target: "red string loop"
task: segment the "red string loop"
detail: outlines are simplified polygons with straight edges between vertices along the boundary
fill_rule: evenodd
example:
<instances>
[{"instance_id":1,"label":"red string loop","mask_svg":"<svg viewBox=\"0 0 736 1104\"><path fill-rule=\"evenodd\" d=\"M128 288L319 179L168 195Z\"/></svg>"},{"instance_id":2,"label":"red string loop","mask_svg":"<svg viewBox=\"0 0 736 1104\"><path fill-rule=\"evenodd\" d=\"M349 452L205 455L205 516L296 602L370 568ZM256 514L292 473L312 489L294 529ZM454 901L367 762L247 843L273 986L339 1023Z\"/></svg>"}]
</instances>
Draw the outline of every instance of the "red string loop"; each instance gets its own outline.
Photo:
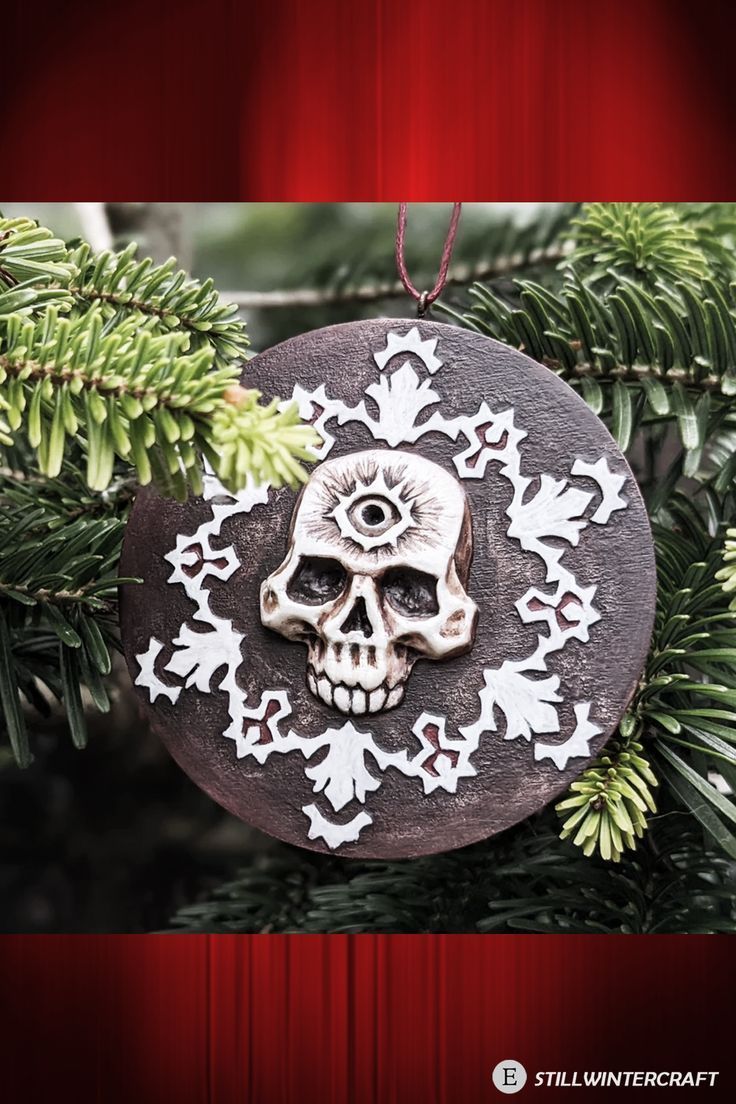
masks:
<instances>
[{"instance_id":1,"label":"red string loop","mask_svg":"<svg viewBox=\"0 0 736 1104\"><path fill-rule=\"evenodd\" d=\"M399 203L396 237L396 261L399 277L405 289L418 303L418 311L420 318L441 293L446 283L462 207L462 203L454 203L447 234L444 244L437 279L431 291L420 292L414 285L409 276L405 259L405 245L408 203Z\"/></svg>"}]
</instances>

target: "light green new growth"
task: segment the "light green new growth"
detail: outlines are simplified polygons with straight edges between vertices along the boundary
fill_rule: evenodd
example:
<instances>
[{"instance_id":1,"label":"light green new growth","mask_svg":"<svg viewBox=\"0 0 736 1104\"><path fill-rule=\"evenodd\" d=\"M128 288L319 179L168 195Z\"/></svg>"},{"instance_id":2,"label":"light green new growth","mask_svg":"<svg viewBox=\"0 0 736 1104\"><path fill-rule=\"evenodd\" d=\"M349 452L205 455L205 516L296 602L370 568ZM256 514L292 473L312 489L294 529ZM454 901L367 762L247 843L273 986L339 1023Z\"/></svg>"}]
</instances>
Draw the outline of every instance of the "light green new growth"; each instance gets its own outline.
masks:
<instances>
[{"instance_id":1,"label":"light green new growth","mask_svg":"<svg viewBox=\"0 0 736 1104\"><path fill-rule=\"evenodd\" d=\"M305 477L299 461L314 459L308 447L316 438L315 430L300 423L295 404L259 404L260 393L238 383L248 339L235 307L222 303L210 280L200 284L177 269L173 260L161 265L135 259L135 247L94 256L86 244L70 250L47 230L26 219L0 220L0 443L6 455L0 474L0 703L11 746L20 766L32 762L23 699L44 713L49 695L63 700L74 745L84 747L87 737L81 687L100 711L110 707L104 681L111 671L110 649L117 647L117 570L126 513L135 484L155 483L163 493L181 499L201 491L204 461L228 490L236 491L249 482L295 485Z\"/></svg>"},{"instance_id":2,"label":"light green new growth","mask_svg":"<svg viewBox=\"0 0 736 1104\"><path fill-rule=\"evenodd\" d=\"M584 217L572 220L575 237L575 260L589 267L589 278L603 277L612 271L619 276L628 276L656 286L660 280L689 278L698 282L708 277L708 267L706 257L698 243L695 230L680 218L675 210L658 203L592 203L585 206Z\"/></svg>"},{"instance_id":3,"label":"light green new growth","mask_svg":"<svg viewBox=\"0 0 736 1104\"><path fill-rule=\"evenodd\" d=\"M635 850L637 838L642 838L647 825L647 813L657 812L651 791L658 783L648 763L642 756L643 745L633 738L634 722L629 715L621 725L621 739L612 741L605 751L577 782L570 786L571 796L556 805L558 812L565 815L561 839L571 838L588 856L598 849L603 859L619 862L625 848Z\"/></svg>"},{"instance_id":4,"label":"light green new growth","mask_svg":"<svg viewBox=\"0 0 736 1104\"><path fill-rule=\"evenodd\" d=\"M736 611L736 528L730 528L726 530L724 543L723 558L724 566L716 573L715 578L721 582L723 591L730 596L730 608Z\"/></svg>"},{"instance_id":5,"label":"light green new growth","mask_svg":"<svg viewBox=\"0 0 736 1104\"><path fill-rule=\"evenodd\" d=\"M524 228L490 224L465 272L483 270L484 280L436 307L451 320L519 348L570 383L629 453L652 521L657 556L658 602L650 656L618 733L557 806L476 848L411 862L349 865L334 858L282 852L182 914L179 925L192 930L423 931L734 931L733 892L728 880L736 847L736 205L623 204L550 209ZM48 231L22 219L0 221L0 404L5 460L0 476L0 701L11 744L20 763L31 761L25 718L28 704L43 709L50 694L64 700L73 741L82 747L86 734L81 688L104 710L111 648L117 646L116 574L124 520L137 478L179 497L198 489L203 458L230 489L252 478L276 483L298 481L314 430L299 424L295 408L259 404L257 393L239 385L239 367L246 345L243 324L210 284L193 281L175 267L136 260L134 249L94 257L85 245L69 250ZM307 289L292 294L302 304L321 301ZM324 259L314 280L324 279L330 267Z\"/></svg>"},{"instance_id":6,"label":"light green new growth","mask_svg":"<svg viewBox=\"0 0 736 1104\"><path fill-rule=\"evenodd\" d=\"M157 266L148 258L137 260L135 242L119 253L105 252L94 255L86 242L68 255L74 271L68 286L78 305L96 305L101 308L106 322L134 318L141 325L152 324L158 332L181 331L189 336L189 351L194 352L201 348L211 348L215 367L227 367L244 354L248 344L244 326L238 318L236 306L222 302L211 280L200 283L177 268L175 257Z\"/></svg>"},{"instance_id":7,"label":"light green new growth","mask_svg":"<svg viewBox=\"0 0 736 1104\"><path fill-rule=\"evenodd\" d=\"M659 594L650 656L618 732L558 805L475 847L407 862L343 862L331 856L307 855L283 848L248 866L204 901L183 908L174 921L177 930L239 932L278 931L327 932L735 932L733 880L736 832L736 610L736 518L736 208L731 204L591 204L567 215L533 258L528 242L543 233L548 212L514 236L490 222L481 254L514 258L463 293L450 292L438 308L451 320L520 348L571 383L629 453L654 526Z\"/></svg>"},{"instance_id":8,"label":"light green new growth","mask_svg":"<svg viewBox=\"0 0 736 1104\"><path fill-rule=\"evenodd\" d=\"M727 597L736 589L736 530L730 530L723 567L721 535L733 519L736 470L736 345L734 213L731 205L672 206L653 204L588 204L571 223L574 246L559 266L559 278L545 284L517 278L514 293L478 284L469 288L469 310L443 307L454 320L520 348L567 380L607 424L622 449L641 443L648 511L656 523L659 601L652 648L647 667L618 736L557 807L564 820L563 835L584 849L618 861L624 849L633 847L655 812L650 788L659 778L729 855L736 855L736 627ZM672 454L668 468L658 469L659 452L667 446ZM682 478L691 480L683 495Z\"/></svg>"},{"instance_id":9,"label":"light green new growth","mask_svg":"<svg viewBox=\"0 0 736 1104\"><path fill-rule=\"evenodd\" d=\"M91 489L103 491L111 482L116 460L133 465L142 485L153 480L178 499L200 490L203 456L228 489L237 491L250 478L276 485L297 483L303 476L298 460L310 459L309 444L316 439L312 427L299 425L295 407L259 406L260 394L239 389L240 363L248 342L235 308L221 303L209 280L201 285L176 269L173 260L157 267L148 260L136 262L134 245L119 254L91 255L86 244L70 252L48 232L25 220L0 221L0 442L11 447L20 431L35 453L39 471L52 478L58 475L72 442L86 455L86 478Z\"/></svg>"}]
</instances>

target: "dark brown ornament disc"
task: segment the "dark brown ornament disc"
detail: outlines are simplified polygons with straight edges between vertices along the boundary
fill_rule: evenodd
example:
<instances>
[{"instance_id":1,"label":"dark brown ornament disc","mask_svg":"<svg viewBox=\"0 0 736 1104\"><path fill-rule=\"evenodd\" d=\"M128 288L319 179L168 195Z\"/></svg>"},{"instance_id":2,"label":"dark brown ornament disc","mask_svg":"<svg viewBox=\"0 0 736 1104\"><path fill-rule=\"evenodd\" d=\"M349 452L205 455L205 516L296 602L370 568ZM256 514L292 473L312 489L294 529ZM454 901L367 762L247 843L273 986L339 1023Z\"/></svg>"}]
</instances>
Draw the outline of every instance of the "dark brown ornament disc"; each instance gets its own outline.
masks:
<instances>
[{"instance_id":1,"label":"dark brown ornament disc","mask_svg":"<svg viewBox=\"0 0 736 1104\"><path fill-rule=\"evenodd\" d=\"M321 435L308 482L301 493L255 486L233 496L208 475L204 496L179 505L146 490L138 496L127 530L121 572L145 579L122 593L123 636L129 669L156 731L188 774L217 801L247 822L290 843L347 856L407 857L466 845L512 825L557 797L603 747L630 700L647 653L656 599L653 548L646 512L631 471L606 428L564 381L526 356L479 334L435 322L381 319L335 326L300 335L252 359L244 370L243 384L293 400Z\"/></svg>"}]
</instances>

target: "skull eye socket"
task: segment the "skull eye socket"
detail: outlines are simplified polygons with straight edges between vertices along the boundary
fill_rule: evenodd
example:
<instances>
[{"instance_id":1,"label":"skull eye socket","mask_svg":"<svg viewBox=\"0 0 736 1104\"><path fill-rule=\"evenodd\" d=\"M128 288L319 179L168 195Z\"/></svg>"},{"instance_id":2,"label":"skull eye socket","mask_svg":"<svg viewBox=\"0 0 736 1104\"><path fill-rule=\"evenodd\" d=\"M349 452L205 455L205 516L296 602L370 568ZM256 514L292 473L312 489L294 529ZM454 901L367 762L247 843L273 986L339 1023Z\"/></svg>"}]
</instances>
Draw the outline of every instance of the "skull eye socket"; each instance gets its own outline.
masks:
<instances>
[{"instance_id":1,"label":"skull eye socket","mask_svg":"<svg viewBox=\"0 0 736 1104\"><path fill-rule=\"evenodd\" d=\"M366 536L379 536L389 531L400 519L400 515L395 505L386 498L379 496L371 496L358 499L350 508L347 515L352 526L360 533Z\"/></svg>"},{"instance_id":2,"label":"skull eye socket","mask_svg":"<svg viewBox=\"0 0 736 1104\"><path fill-rule=\"evenodd\" d=\"M383 577L382 584L383 593L390 605L400 613L409 617L426 617L436 615L439 609L436 590L436 578L409 567L396 567L388 570Z\"/></svg>"},{"instance_id":3,"label":"skull eye socket","mask_svg":"<svg viewBox=\"0 0 736 1104\"><path fill-rule=\"evenodd\" d=\"M347 576L346 571L338 561L329 558L313 557L302 557L298 566L287 586L287 593L292 600L314 605L323 604L338 597L344 589Z\"/></svg>"}]
</instances>

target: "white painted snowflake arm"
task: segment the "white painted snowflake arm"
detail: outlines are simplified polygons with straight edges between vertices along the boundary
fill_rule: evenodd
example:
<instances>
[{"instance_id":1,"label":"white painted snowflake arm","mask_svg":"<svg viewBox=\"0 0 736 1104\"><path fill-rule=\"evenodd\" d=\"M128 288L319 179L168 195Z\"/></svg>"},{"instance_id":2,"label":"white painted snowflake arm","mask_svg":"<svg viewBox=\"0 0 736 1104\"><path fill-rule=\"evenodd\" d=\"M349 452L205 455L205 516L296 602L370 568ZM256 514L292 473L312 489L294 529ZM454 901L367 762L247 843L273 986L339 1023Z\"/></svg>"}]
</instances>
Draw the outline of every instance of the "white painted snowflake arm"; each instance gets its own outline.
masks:
<instances>
[{"instance_id":1,"label":"white painted snowflake arm","mask_svg":"<svg viewBox=\"0 0 736 1104\"><path fill-rule=\"evenodd\" d=\"M224 665L228 668L237 667L241 661L240 646L244 637L232 629L231 622L213 621L215 628L212 632L195 632L188 624L183 624L180 635L171 642L177 649L165 667L165 670L186 678L186 688L194 687L204 693L209 693L213 689L211 683L214 672Z\"/></svg>"},{"instance_id":2,"label":"white painted snowflake arm","mask_svg":"<svg viewBox=\"0 0 736 1104\"><path fill-rule=\"evenodd\" d=\"M425 794L440 789L450 793L456 793L459 779L476 776L477 771L470 761L470 754L477 749L477 744L462 735L453 739L446 734L446 717L423 712L414 724L412 731L420 743L420 750L408 763L410 770L422 781Z\"/></svg>"},{"instance_id":3,"label":"white painted snowflake arm","mask_svg":"<svg viewBox=\"0 0 736 1104\"><path fill-rule=\"evenodd\" d=\"M321 438L321 442L308 446L315 458L320 460L326 458L334 445L336 439L326 430L326 424L328 420L336 415L340 403L328 397L324 385L320 385L316 390L310 393L298 384L294 388L291 401L296 403L300 417L304 421L312 425ZM288 406L288 402L281 405Z\"/></svg>"},{"instance_id":4,"label":"white painted snowflake arm","mask_svg":"<svg viewBox=\"0 0 736 1104\"><path fill-rule=\"evenodd\" d=\"M525 502L517 500L506 510L511 522L507 535L517 540L524 550L539 551L539 543L550 537L556 537L566 541L574 547L578 544L581 532L589 523L583 515L593 496L589 493L568 486L567 480L557 480L546 474L541 474L539 491Z\"/></svg>"},{"instance_id":5,"label":"white painted snowflake arm","mask_svg":"<svg viewBox=\"0 0 736 1104\"><path fill-rule=\"evenodd\" d=\"M592 603L597 589L596 585L581 587L569 572L559 572L562 576L555 590L550 593L535 587L530 588L521 599L514 604L523 624L540 623L548 628L548 636L540 638L538 650L540 654L547 655L564 647L570 638L585 642L589 640L589 628L600 620L600 615Z\"/></svg>"},{"instance_id":6,"label":"white painted snowflake arm","mask_svg":"<svg viewBox=\"0 0 736 1104\"><path fill-rule=\"evenodd\" d=\"M445 421L440 414L434 414L427 426L456 439L461 432L469 445L452 460L462 479L481 479L485 477L487 467L491 460L500 464L502 473L513 485L516 495L519 499L530 481L520 474L519 444L528 434L514 425L514 410L510 408L494 414L484 402L473 416L465 415L451 421Z\"/></svg>"},{"instance_id":7,"label":"white painted snowflake arm","mask_svg":"<svg viewBox=\"0 0 736 1104\"><path fill-rule=\"evenodd\" d=\"M365 764L366 753L374 748L373 740L369 733L360 732L348 721L341 729L329 729L322 736L322 741L328 743L329 750L325 758L317 765L305 770L306 776L314 782L313 789L315 793L323 792L333 809L337 812L354 799L364 804L368 792L376 791L382 783L370 774Z\"/></svg>"},{"instance_id":8,"label":"white painted snowflake arm","mask_svg":"<svg viewBox=\"0 0 736 1104\"><path fill-rule=\"evenodd\" d=\"M627 502L619 493L626 481L626 477L614 473L609 469L606 457L602 456L594 463L588 463L580 459L576 460L571 469L571 474L591 478L597 483L601 491L602 499L597 509L590 519L593 523L600 524L607 523L612 513L626 508Z\"/></svg>"},{"instance_id":9,"label":"white painted snowflake arm","mask_svg":"<svg viewBox=\"0 0 736 1104\"><path fill-rule=\"evenodd\" d=\"M377 440L384 440L393 448L404 442L414 441L426 431L425 425L417 424L417 419L425 408L440 403L440 396L431 388L429 379L421 382L408 362L389 377L382 376L378 382L366 388L366 394L374 400L378 408L379 415L377 421L366 417L364 404L351 410L351 418L338 418L338 421L357 420L356 416L359 412L363 414L363 420Z\"/></svg>"},{"instance_id":10,"label":"white painted snowflake arm","mask_svg":"<svg viewBox=\"0 0 736 1104\"><path fill-rule=\"evenodd\" d=\"M227 675L220 688L229 693L231 722L222 735L234 742L238 760L252 754L261 765L282 738L279 728L280 722L292 712L287 691L267 691L262 694L258 707L245 707L243 692L237 684L236 669Z\"/></svg>"},{"instance_id":11,"label":"white painted snowflake arm","mask_svg":"<svg viewBox=\"0 0 736 1104\"><path fill-rule=\"evenodd\" d=\"M506 731L503 739L509 740L521 736L530 741L533 734L559 732L559 716L553 703L560 703L564 699L557 693L560 682L558 675L543 679L531 679L514 664L507 661L498 669L486 669L484 673L485 685L479 694L481 708L478 720L472 725L460 729L461 734L477 741L483 732L497 730L494 714L495 705L503 712L506 718Z\"/></svg>"},{"instance_id":12,"label":"white painted snowflake arm","mask_svg":"<svg viewBox=\"0 0 736 1104\"><path fill-rule=\"evenodd\" d=\"M387 343L385 347L374 354L374 360L379 370L383 370L390 360L402 353L412 353L420 359L431 374L435 374L444 363L435 354L439 338L428 339L422 342L417 326L411 328L407 334L403 336L393 332L387 333Z\"/></svg>"},{"instance_id":13,"label":"white painted snowflake arm","mask_svg":"<svg viewBox=\"0 0 736 1104\"><path fill-rule=\"evenodd\" d=\"M571 758L588 758L590 754L589 743L592 738L601 733L603 729L589 721L589 712L591 703L584 702L575 704L576 727L570 737L563 744L553 745L537 742L534 747L534 757L537 762L547 758L551 759L559 771L564 770Z\"/></svg>"},{"instance_id":14,"label":"white painted snowflake arm","mask_svg":"<svg viewBox=\"0 0 736 1104\"><path fill-rule=\"evenodd\" d=\"M372 819L366 811L362 811L345 824L334 823L327 819L320 811L314 803L302 808L305 815L309 818L310 824L307 837L311 840L322 838L332 851L345 843L357 841L362 830L372 823Z\"/></svg>"},{"instance_id":15,"label":"white painted snowflake arm","mask_svg":"<svg viewBox=\"0 0 736 1104\"><path fill-rule=\"evenodd\" d=\"M163 643L151 636L148 650L135 656L141 670L134 681L136 685L146 688L149 692L150 701L155 702L158 696L165 696L173 705L177 702L182 688L169 686L161 681L156 674L154 669L157 658L164 647Z\"/></svg>"}]
</instances>

